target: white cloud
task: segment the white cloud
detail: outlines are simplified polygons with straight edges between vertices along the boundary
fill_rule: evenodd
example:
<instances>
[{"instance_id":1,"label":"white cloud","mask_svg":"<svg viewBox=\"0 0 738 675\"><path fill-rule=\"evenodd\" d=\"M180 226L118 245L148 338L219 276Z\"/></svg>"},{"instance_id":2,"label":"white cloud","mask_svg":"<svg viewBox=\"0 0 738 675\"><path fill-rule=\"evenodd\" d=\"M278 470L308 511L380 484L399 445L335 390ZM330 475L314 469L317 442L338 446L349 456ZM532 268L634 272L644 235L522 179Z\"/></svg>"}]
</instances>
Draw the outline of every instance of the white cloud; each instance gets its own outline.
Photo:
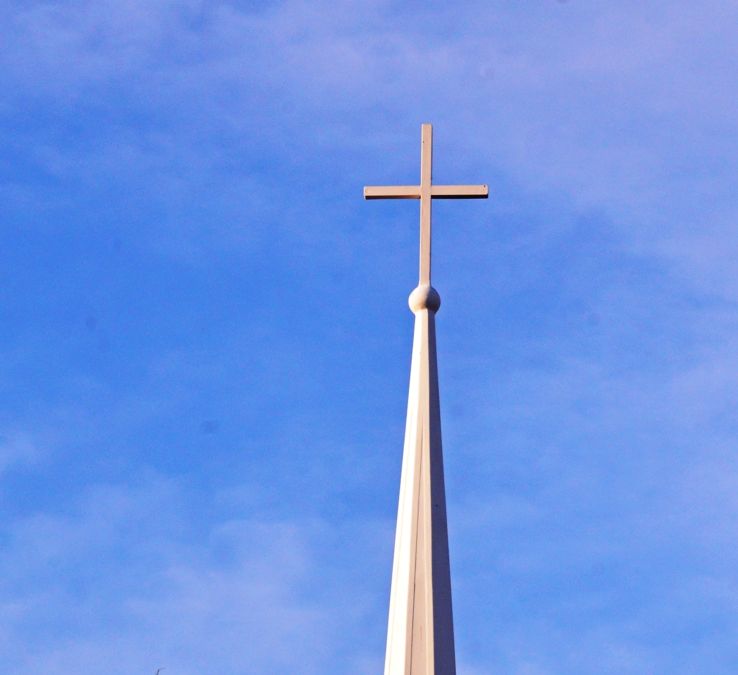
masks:
<instances>
[{"instance_id":1,"label":"white cloud","mask_svg":"<svg viewBox=\"0 0 738 675\"><path fill-rule=\"evenodd\" d=\"M0 558L4 582L0 594L0 619L3 625L3 672L51 675L95 669L108 673L153 672L159 667L184 675L214 670L221 673L322 672L349 635L359 639L341 661L356 662L357 672L366 672L372 656L358 630L367 611L367 600L355 578L347 589L345 578L331 576L331 570L321 571L315 548L326 535L326 525L317 521L231 520L207 526L205 532L197 533L185 515L185 492L175 482L154 478L136 488L99 485L69 515L39 514L13 522ZM356 523L371 538L372 524Z\"/></svg>"},{"instance_id":2,"label":"white cloud","mask_svg":"<svg viewBox=\"0 0 738 675\"><path fill-rule=\"evenodd\" d=\"M0 474L11 468L18 466L34 465L42 456L36 440L29 434L18 431L6 431L0 435Z\"/></svg>"}]
</instances>

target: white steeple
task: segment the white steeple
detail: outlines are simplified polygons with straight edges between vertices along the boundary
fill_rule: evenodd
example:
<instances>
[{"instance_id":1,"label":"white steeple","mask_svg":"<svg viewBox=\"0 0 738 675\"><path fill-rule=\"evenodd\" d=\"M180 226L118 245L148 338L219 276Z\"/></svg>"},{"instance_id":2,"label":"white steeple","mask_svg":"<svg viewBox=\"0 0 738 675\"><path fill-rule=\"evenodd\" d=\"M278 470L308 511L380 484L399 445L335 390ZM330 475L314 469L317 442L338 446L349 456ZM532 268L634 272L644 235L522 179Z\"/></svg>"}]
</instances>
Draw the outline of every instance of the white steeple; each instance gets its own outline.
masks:
<instances>
[{"instance_id":1,"label":"white steeple","mask_svg":"<svg viewBox=\"0 0 738 675\"><path fill-rule=\"evenodd\" d=\"M487 198L488 186L436 186L432 184L432 126L425 123L422 127L421 177L420 186L365 187L365 199L393 198L420 199L420 265L419 286L410 294L409 305L415 316L415 326L403 460L394 556L385 669L385 675L456 675L450 574L435 334L435 314L440 306L440 297L431 284L431 207L433 198Z\"/></svg>"}]
</instances>

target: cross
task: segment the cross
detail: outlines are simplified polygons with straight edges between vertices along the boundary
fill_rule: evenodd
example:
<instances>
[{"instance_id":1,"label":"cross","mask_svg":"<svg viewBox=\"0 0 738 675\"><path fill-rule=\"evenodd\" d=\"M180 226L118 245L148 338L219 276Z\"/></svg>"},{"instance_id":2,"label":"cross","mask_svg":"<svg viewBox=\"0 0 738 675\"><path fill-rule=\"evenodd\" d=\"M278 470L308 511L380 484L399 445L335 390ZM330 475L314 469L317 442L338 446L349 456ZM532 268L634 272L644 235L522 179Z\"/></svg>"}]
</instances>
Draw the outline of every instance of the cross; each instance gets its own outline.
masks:
<instances>
[{"instance_id":1,"label":"cross","mask_svg":"<svg viewBox=\"0 0 738 675\"><path fill-rule=\"evenodd\" d=\"M432 124L422 124L421 160L421 180L419 186L370 186L364 188L364 199L420 199L420 264L419 285L430 285L431 249L431 207L432 199L445 199L458 198L471 199L488 197L488 185L432 185Z\"/></svg>"}]
</instances>

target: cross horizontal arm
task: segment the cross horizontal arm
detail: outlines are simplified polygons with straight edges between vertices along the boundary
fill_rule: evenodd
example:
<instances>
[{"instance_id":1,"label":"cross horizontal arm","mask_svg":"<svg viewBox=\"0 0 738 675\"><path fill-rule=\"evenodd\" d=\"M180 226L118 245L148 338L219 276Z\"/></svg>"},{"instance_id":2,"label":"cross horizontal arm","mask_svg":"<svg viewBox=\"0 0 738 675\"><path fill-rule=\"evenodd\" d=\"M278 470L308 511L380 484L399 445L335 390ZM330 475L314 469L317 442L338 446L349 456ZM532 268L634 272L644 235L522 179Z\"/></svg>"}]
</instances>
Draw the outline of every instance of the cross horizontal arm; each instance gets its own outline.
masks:
<instances>
[{"instance_id":1,"label":"cross horizontal arm","mask_svg":"<svg viewBox=\"0 0 738 675\"><path fill-rule=\"evenodd\" d=\"M488 185L432 185L430 197L440 199L463 198L467 199L488 198ZM364 199L417 199L421 198L420 186L369 186L364 188Z\"/></svg>"},{"instance_id":2,"label":"cross horizontal arm","mask_svg":"<svg viewBox=\"0 0 738 675\"><path fill-rule=\"evenodd\" d=\"M444 199L455 198L465 198L469 199L482 198L488 198L488 185L433 185L431 188L431 194L432 198Z\"/></svg>"},{"instance_id":3,"label":"cross horizontal arm","mask_svg":"<svg viewBox=\"0 0 738 675\"><path fill-rule=\"evenodd\" d=\"M364 188L364 195L365 199L420 199L420 186L370 186Z\"/></svg>"}]
</instances>

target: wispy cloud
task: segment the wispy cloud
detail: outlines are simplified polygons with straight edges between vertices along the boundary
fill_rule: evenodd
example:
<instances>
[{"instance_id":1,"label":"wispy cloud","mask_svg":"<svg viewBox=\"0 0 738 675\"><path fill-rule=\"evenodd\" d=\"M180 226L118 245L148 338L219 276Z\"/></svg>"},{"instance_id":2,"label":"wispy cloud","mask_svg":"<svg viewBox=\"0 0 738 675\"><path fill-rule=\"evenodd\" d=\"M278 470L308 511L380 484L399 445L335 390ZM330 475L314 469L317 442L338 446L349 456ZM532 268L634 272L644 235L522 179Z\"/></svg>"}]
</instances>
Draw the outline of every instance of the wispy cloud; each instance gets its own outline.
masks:
<instances>
[{"instance_id":1,"label":"wispy cloud","mask_svg":"<svg viewBox=\"0 0 738 675\"><path fill-rule=\"evenodd\" d=\"M0 437L0 475L8 469L17 466L24 466L33 465L42 457L38 445L30 435L22 432L7 432Z\"/></svg>"},{"instance_id":2,"label":"wispy cloud","mask_svg":"<svg viewBox=\"0 0 738 675\"><path fill-rule=\"evenodd\" d=\"M209 526L204 538L195 532L183 508L187 501L180 485L154 477L134 488L98 485L65 516L40 513L14 523L2 553L4 634L3 663L8 672L61 673L98 666L111 674L164 667L184 674L215 668L224 672L321 672L335 656L336 643L344 642L347 629L363 619L367 604L358 587L349 591L349 599L336 594L337 579L317 594L311 587L318 571L315 544L327 535L325 522L234 520ZM359 644L339 660L366 661L367 649Z\"/></svg>"}]
</instances>

